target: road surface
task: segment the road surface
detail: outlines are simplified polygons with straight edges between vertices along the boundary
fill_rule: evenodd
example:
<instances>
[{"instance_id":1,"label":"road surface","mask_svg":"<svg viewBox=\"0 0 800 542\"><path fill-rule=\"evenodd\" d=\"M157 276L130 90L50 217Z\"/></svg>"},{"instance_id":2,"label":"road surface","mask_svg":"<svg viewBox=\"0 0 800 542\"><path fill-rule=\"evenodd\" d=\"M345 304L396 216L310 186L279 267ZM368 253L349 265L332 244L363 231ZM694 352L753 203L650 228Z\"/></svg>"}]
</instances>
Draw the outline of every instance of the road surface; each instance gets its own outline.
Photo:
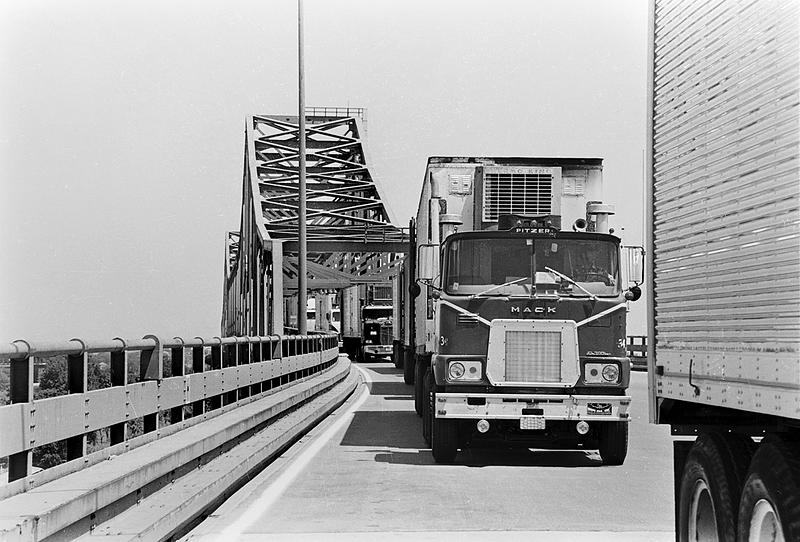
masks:
<instances>
[{"instance_id":1,"label":"road surface","mask_svg":"<svg viewBox=\"0 0 800 542\"><path fill-rule=\"evenodd\" d=\"M359 364L367 383L345 405L239 491L183 539L196 540L457 540L464 542L483 540L601 541L674 540L671 446L668 427L648 425L645 373L633 372L630 392L633 398L630 446L626 464L616 467L603 466L597 452L590 451L504 450L475 449L460 453L454 465L436 465L421 436L421 422L413 410L412 388L403 384L401 372L388 363Z\"/></svg>"}]
</instances>

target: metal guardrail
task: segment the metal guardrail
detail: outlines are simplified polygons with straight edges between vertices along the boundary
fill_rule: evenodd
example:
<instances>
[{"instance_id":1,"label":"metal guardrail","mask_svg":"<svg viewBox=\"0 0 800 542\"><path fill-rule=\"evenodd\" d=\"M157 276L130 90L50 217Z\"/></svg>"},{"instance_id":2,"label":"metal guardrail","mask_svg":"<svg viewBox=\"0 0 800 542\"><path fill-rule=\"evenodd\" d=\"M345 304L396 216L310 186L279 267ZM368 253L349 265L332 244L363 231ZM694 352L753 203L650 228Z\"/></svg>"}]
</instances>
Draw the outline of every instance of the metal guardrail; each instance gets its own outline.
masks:
<instances>
[{"instance_id":1,"label":"metal guardrail","mask_svg":"<svg viewBox=\"0 0 800 542\"><path fill-rule=\"evenodd\" d=\"M37 474L35 483L43 483L85 467L107 457L109 448L118 454L264 396L276 388L318 372L332 365L339 355L336 335L244 337L184 340L178 337L167 342L150 334L139 340L114 339L106 342L90 342L78 339L57 343L29 343L21 340L0 346L0 360L10 360L10 404L0 408L0 457L8 457L8 486L2 491L6 496L26 489L31 480L33 450L37 447L66 440L67 462ZM66 354L67 394L44 399L34 399L34 367L38 359ZM111 386L89 391L87 381L89 353L109 353ZM87 435L107 427L110 434L110 447L90 454L87 450ZM128 365L138 353L139 382L128 382ZM143 435L129 439L129 422L142 419ZM164 351L169 351L171 376L165 377ZM169 420L169 425L162 428L160 415ZM186 368L187 355L191 356L191 373Z\"/></svg>"}]
</instances>

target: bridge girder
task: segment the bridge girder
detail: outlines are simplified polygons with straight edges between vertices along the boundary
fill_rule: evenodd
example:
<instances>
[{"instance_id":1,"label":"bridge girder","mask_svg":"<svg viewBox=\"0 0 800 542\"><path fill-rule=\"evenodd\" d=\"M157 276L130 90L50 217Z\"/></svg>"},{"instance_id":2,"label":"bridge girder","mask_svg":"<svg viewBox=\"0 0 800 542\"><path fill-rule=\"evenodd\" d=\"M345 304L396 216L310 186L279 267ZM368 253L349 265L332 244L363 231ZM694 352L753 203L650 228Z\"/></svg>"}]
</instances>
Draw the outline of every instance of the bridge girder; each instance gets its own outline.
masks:
<instances>
[{"instance_id":1,"label":"bridge girder","mask_svg":"<svg viewBox=\"0 0 800 542\"><path fill-rule=\"evenodd\" d=\"M399 227L386 201L383 188L370 170L369 154L364 139L364 109L308 108L306 112L307 209L308 289L336 289L355 284L389 279L408 248L408 231ZM245 159L241 222L239 232L229 232L226 244L225 289L223 296L222 331L223 335L283 333L282 309L283 297L297 288L297 274L299 183L299 125L298 116L248 116L245 134Z\"/></svg>"}]
</instances>

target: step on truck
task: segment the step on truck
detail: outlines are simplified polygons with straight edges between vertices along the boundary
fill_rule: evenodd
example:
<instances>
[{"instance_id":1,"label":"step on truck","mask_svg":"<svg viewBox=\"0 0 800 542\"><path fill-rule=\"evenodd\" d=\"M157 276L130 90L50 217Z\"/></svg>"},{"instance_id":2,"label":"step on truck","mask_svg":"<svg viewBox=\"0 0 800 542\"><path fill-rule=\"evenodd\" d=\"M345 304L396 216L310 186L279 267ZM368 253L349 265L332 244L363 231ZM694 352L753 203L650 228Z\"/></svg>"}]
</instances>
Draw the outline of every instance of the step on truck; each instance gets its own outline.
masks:
<instances>
[{"instance_id":1,"label":"step on truck","mask_svg":"<svg viewBox=\"0 0 800 542\"><path fill-rule=\"evenodd\" d=\"M648 361L651 422L669 425L675 438L673 445L677 539L681 541L800 541L800 240L800 4L795 0L718 1L650 0L649 105L647 168L647 217Z\"/></svg>"},{"instance_id":2,"label":"step on truck","mask_svg":"<svg viewBox=\"0 0 800 542\"><path fill-rule=\"evenodd\" d=\"M412 222L410 256L404 261L405 309L408 342L401 348L407 380L414 383L415 408L422 418L423 435L438 462L452 462L461 448L482 443L547 448L597 448L605 464L622 465L627 453L630 397L626 393L629 381L629 361L626 355L626 303L642 295L635 283L629 288L621 267L620 241L608 224L614 208L602 202L602 159L590 158L527 158L433 157L428 160L417 216Z\"/></svg>"}]
</instances>

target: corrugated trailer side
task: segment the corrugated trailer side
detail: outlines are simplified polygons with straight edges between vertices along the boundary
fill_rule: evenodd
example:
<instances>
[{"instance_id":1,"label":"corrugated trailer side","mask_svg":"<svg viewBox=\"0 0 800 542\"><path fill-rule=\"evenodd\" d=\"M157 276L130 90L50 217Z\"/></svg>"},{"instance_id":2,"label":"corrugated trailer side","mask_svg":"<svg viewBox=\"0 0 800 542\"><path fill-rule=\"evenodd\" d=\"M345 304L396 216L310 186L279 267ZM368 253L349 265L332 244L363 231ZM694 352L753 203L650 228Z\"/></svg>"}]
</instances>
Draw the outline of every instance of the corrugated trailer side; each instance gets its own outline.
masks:
<instances>
[{"instance_id":1,"label":"corrugated trailer side","mask_svg":"<svg viewBox=\"0 0 800 542\"><path fill-rule=\"evenodd\" d=\"M719 0L708 2L685 0L654 0L650 7L648 155L648 212L649 356L651 422L672 424L673 434L698 435L696 444L676 443L677 528L680 539L698 537L704 493L716 494L713 527L719 539L731 539L737 529L745 541L752 525L789 529L784 539L800 540L800 492L797 485L797 441L800 411L800 3L793 0ZM785 463L783 488L797 492L797 503L773 502L768 514L753 515L752 485L767 451ZM713 462L728 473L722 479L701 481L704 460L709 471ZM759 447L752 437L766 437Z\"/></svg>"}]
</instances>

